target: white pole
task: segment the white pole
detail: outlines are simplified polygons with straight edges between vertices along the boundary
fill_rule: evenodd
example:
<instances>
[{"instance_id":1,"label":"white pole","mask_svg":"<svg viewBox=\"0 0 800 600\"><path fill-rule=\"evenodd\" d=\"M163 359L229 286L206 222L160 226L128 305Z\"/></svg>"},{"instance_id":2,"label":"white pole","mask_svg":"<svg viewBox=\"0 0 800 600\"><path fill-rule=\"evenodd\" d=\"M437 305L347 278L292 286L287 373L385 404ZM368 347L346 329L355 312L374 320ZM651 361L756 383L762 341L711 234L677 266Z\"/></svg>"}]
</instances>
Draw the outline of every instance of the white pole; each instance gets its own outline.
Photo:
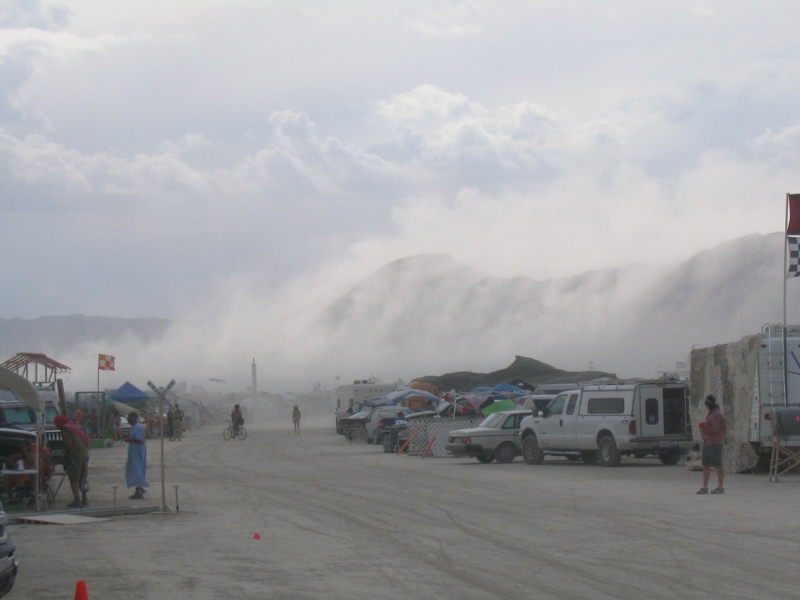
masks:
<instances>
[{"instance_id":1,"label":"white pole","mask_svg":"<svg viewBox=\"0 0 800 600\"><path fill-rule=\"evenodd\" d=\"M786 194L785 214L784 237L784 257L783 280L783 316L782 339L783 386L784 396L784 405L788 405L788 375L787 346L787 296L786 292L787 286L788 268L788 236L789 214L789 193Z\"/></svg>"}]
</instances>

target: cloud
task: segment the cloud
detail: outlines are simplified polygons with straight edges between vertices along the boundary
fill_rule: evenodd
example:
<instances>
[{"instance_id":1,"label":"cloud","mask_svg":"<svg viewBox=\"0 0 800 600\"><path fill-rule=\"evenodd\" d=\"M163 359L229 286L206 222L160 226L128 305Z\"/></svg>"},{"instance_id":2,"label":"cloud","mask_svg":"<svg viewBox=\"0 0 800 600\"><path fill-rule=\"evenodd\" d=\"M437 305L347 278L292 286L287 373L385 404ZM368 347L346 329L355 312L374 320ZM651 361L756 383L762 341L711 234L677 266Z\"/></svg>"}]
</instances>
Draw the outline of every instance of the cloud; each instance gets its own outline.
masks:
<instances>
[{"instance_id":1,"label":"cloud","mask_svg":"<svg viewBox=\"0 0 800 600\"><path fill-rule=\"evenodd\" d=\"M784 193L796 190L798 59L792 28L800 9L789 3L771 8L725 3L647 5L619 0L595 6L582 3L354 3L174 2L141 8L141 3L86 1L74 4L32 2L3 4L0 53L0 251L16 259L6 267L5 317L73 313L170 317L194 323L221 322L238 314L220 338L252 355L264 330L253 325L269 319L271 336L308 340L307 355L322 362L330 348L302 318L391 261L412 255L445 253L481 275L538 280L572 277L634 263L655 269L727 240L782 228ZM69 257L45 278L30 277L55 257ZM216 353L202 348L200 357L211 370ZM168 343L161 358L180 349ZM269 359L283 367L279 349Z\"/></svg>"},{"instance_id":2,"label":"cloud","mask_svg":"<svg viewBox=\"0 0 800 600\"><path fill-rule=\"evenodd\" d=\"M481 1L468 0L464 1L452 2L447 6L436 8L425 7L417 10L417 14L407 22L408 27L426 36L435 37L473 35L480 33L482 29L480 19L484 12Z\"/></svg>"}]
</instances>

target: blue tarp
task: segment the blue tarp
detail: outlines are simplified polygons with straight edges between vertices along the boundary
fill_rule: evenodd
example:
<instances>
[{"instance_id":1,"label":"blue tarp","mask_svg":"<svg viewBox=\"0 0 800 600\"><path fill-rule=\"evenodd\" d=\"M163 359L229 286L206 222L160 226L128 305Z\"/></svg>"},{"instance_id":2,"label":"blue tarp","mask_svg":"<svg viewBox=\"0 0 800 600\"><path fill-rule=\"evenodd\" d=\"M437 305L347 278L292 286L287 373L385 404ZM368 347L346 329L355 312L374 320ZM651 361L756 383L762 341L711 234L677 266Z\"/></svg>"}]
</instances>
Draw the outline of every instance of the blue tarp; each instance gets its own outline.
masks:
<instances>
[{"instance_id":1,"label":"blue tarp","mask_svg":"<svg viewBox=\"0 0 800 600\"><path fill-rule=\"evenodd\" d=\"M378 398L371 398L359 405L359 410L363 410L363 407L371 406L394 405L401 404L406 398L413 397L422 397L432 401L434 406L438 405L440 399L433 394L422 390L411 388L405 388L400 390L396 390Z\"/></svg>"},{"instance_id":2,"label":"blue tarp","mask_svg":"<svg viewBox=\"0 0 800 600\"><path fill-rule=\"evenodd\" d=\"M129 404L144 399L149 399L151 395L141 390L129 382L125 382L120 388L108 394L107 397L113 400L125 404Z\"/></svg>"}]
</instances>

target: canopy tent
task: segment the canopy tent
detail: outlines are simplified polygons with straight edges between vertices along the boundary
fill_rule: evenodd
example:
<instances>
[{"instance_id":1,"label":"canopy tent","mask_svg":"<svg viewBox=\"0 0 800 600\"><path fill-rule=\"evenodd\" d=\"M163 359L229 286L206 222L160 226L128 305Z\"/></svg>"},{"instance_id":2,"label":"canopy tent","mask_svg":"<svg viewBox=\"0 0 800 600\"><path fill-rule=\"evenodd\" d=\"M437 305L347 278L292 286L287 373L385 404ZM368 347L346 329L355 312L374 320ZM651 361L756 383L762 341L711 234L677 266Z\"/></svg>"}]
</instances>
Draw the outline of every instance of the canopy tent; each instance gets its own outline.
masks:
<instances>
[{"instance_id":1,"label":"canopy tent","mask_svg":"<svg viewBox=\"0 0 800 600\"><path fill-rule=\"evenodd\" d=\"M135 407L116 401L112 401L113 409L116 409L122 416L126 417L131 412L137 412L137 409Z\"/></svg>"},{"instance_id":2,"label":"canopy tent","mask_svg":"<svg viewBox=\"0 0 800 600\"><path fill-rule=\"evenodd\" d=\"M360 411L367 406L400 405L408 407L414 410L421 410L424 408L435 408L439 403L440 399L435 395L420 389L407 388L393 391L378 398L369 399L358 406Z\"/></svg>"},{"instance_id":3,"label":"canopy tent","mask_svg":"<svg viewBox=\"0 0 800 600\"><path fill-rule=\"evenodd\" d=\"M126 382L116 390L107 394L107 397L116 402L119 402L125 404L130 404L137 401L151 398L151 395L141 390L129 382Z\"/></svg>"},{"instance_id":4,"label":"canopy tent","mask_svg":"<svg viewBox=\"0 0 800 600\"><path fill-rule=\"evenodd\" d=\"M438 385L429 382L413 381L406 386L401 386L414 389L423 390L432 394L436 395L438 397L441 391Z\"/></svg>"},{"instance_id":5,"label":"canopy tent","mask_svg":"<svg viewBox=\"0 0 800 600\"><path fill-rule=\"evenodd\" d=\"M488 415L495 412L511 410L515 408L514 400L509 398L491 397L481 404L480 409L481 414Z\"/></svg>"},{"instance_id":6,"label":"canopy tent","mask_svg":"<svg viewBox=\"0 0 800 600\"><path fill-rule=\"evenodd\" d=\"M0 368L0 389L7 389L24 402L39 412L43 412L44 408L43 402L40 399L36 388L24 377L4 368Z\"/></svg>"}]
</instances>

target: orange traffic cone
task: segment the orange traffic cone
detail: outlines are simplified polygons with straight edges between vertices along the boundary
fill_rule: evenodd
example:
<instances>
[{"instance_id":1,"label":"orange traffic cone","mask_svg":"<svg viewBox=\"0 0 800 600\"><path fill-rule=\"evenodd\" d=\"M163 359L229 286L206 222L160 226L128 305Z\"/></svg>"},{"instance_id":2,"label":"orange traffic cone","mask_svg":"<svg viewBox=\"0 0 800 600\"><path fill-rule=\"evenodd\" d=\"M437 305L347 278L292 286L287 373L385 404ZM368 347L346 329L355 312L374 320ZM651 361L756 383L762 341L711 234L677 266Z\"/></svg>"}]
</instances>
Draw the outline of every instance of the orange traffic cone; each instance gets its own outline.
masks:
<instances>
[{"instance_id":1,"label":"orange traffic cone","mask_svg":"<svg viewBox=\"0 0 800 600\"><path fill-rule=\"evenodd\" d=\"M77 582L74 600L88 600L88 594L86 585L85 581L82 580Z\"/></svg>"}]
</instances>

